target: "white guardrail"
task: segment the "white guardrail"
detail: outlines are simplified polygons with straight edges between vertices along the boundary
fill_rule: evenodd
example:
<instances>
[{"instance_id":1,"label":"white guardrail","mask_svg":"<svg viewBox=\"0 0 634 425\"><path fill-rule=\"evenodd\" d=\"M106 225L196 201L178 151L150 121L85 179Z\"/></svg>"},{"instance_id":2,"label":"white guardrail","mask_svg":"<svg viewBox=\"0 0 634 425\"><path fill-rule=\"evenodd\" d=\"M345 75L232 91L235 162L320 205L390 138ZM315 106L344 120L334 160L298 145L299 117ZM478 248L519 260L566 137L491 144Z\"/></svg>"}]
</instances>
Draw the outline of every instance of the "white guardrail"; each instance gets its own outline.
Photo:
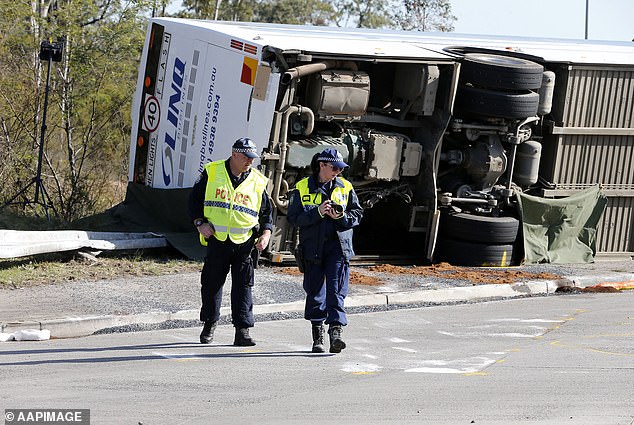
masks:
<instances>
[{"instance_id":1,"label":"white guardrail","mask_svg":"<svg viewBox=\"0 0 634 425\"><path fill-rule=\"evenodd\" d=\"M167 247L167 240L163 235L152 233L97 232L78 231L72 230L50 231L30 231L0 230L0 258L15 258L39 254L78 250L85 248L95 250L122 250Z\"/></svg>"}]
</instances>

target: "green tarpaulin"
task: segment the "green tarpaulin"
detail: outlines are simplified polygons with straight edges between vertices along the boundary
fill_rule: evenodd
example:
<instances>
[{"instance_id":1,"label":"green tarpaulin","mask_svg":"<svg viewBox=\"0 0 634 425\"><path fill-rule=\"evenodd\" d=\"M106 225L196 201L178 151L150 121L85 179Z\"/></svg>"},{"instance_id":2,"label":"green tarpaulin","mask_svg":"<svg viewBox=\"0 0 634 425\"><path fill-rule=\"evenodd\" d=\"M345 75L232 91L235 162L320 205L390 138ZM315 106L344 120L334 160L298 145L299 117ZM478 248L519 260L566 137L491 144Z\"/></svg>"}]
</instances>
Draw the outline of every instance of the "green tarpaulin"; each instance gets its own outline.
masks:
<instances>
[{"instance_id":1,"label":"green tarpaulin","mask_svg":"<svg viewBox=\"0 0 634 425\"><path fill-rule=\"evenodd\" d=\"M522 225L525 255L524 264L549 263L593 263L596 252L596 229L607 203L607 199L601 191L599 186L595 186L576 194L562 199L549 199L532 196L520 193L518 196Z\"/></svg>"}]
</instances>

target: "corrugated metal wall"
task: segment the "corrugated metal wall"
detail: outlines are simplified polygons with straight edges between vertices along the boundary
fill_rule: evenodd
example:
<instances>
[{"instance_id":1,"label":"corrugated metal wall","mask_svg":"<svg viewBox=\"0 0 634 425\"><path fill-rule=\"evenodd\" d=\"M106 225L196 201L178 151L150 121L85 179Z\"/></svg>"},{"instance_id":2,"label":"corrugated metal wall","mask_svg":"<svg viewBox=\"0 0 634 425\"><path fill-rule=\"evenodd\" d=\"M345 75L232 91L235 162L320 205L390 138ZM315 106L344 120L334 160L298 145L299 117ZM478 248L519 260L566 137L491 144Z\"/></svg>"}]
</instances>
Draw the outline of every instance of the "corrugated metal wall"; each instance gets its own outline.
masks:
<instances>
[{"instance_id":1,"label":"corrugated metal wall","mask_svg":"<svg viewBox=\"0 0 634 425\"><path fill-rule=\"evenodd\" d=\"M603 68L572 67L569 71L568 82L569 94L568 107L564 114L564 122L566 127L604 127L631 128L634 121L634 69L617 69L607 70Z\"/></svg>"},{"instance_id":2,"label":"corrugated metal wall","mask_svg":"<svg viewBox=\"0 0 634 425\"><path fill-rule=\"evenodd\" d=\"M634 252L634 69L595 67L580 67L570 66L559 70L557 77L560 84L555 94L552 117L556 127L551 134L544 137L547 152L542 169L545 177L557 185L555 190L549 192L551 196L565 196L576 190L584 189L592 185L601 184L608 199L608 204L598 230L597 251L603 253Z\"/></svg>"},{"instance_id":3,"label":"corrugated metal wall","mask_svg":"<svg viewBox=\"0 0 634 425\"><path fill-rule=\"evenodd\" d=\"M552 179L562 189L581 189L600 182L606 190L634 190L634 136L568 135L559 135L557 139L558 151Z\"/></svg>"}]
</instances>

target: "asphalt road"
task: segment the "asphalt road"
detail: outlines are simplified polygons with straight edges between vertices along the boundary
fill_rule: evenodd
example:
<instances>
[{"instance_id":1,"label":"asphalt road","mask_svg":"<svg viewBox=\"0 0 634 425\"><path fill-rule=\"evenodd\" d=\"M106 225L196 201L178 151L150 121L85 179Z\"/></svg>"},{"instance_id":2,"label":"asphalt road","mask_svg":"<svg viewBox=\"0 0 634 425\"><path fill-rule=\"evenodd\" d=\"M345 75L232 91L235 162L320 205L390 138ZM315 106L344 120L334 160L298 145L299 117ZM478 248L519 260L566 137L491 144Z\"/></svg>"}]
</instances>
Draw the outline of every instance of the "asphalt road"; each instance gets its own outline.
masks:
<instances>
[{"instance_id":1,"label":"asphalt road","mask_svg":"<svg viewBox=\"0 0 634 425\"><path fill-rule=\"evenodd\" d=\"M631 391L634 380L634 291L616 293L562 295L350 315L345 337L350 347L338 355L310 353L310 326L303 320L258 322L252 332L259 344L248 349L231 346L233 327L219 326L214 343L208 346L197 344L199 328L190 328L115 334L4 345L0 346L0 407L5 408L78 408L91 409L91 424L385 424L515 424L634 425L634 398Z\"/></svg>"}]
</instances>

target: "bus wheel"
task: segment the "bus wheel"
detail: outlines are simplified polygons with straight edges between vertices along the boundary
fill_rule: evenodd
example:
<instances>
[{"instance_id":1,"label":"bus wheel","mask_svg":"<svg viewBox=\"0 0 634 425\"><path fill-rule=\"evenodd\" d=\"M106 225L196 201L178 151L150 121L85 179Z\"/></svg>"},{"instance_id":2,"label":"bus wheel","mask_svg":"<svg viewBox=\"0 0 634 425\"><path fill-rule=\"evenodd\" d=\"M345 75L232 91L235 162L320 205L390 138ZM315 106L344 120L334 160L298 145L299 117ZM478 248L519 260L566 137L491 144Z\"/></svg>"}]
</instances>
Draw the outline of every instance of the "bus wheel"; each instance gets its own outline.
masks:
<instances>
[{"instance_id":1,"label":"bus wheel","mask_svg":"<svg viewBox=\"0 0 634 425\"><path fill-rule=\"evenodd\" d=\"M533 92L513 93L478 88L470 86L462 86L458 88L455 109L457 115L461 114L485 116L490 116L513 119L531 117L537 114L539 103L539 95Z\"/></svg>"},{"instance_id":2,"label":"bus wheel","mask_svg":"<svg viewBox=\"0 0 634 425\"><path fill-rule=\"evenodd\" d=\"M448 238L453 239L479 243L502 244L513 244L517 238L519 226L519 220L514 217L506 216L500 217L480 216L464 212L455 212L451 211L441 213L439 230L442 235Z\"/></svg>"},{"instance_id":3,"label":"bus wheel","mask_svg":"<svg viewBox=\"0 0 634 425\"><path fill-rule=\"evenodd\" d=\"M465 55L462 61L460 79L461 83L470 83L475 86L484 87L501 90L516 90L539 89L542 84L543 66L531 61L525 59L507 56L487 54L471 53Z\"/></svg>"},{"instance_id":4,"label":"bus wheel","mask_svg":"<svg viewBox=\"0 0 634 425\"><path fill-rule=\"evenodd\" d=\"M437 244L436 251L435 260L440 261L447 262L453 265L460 266L487 267L504 267L518 264L520 259L516 258L515 250L513 244L492 244L469 242L440 237Z\"/></svg>"}]
</instances>

